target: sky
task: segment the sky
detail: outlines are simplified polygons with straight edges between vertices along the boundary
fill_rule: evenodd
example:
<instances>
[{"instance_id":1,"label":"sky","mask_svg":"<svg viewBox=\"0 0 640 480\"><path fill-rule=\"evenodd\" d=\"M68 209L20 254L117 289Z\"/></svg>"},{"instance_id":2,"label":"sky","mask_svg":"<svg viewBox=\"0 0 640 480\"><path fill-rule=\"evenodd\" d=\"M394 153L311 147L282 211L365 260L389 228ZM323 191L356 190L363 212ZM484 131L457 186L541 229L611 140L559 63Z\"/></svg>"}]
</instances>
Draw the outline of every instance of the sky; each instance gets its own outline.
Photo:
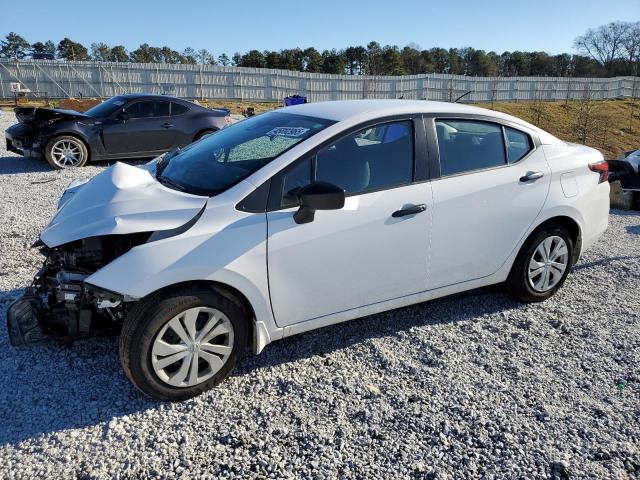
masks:
<instances>
[{"instance_id":1,"label":"sky","mask_svg":"<svg viewBox=\"0 0 640 480\"><path fill-rule=\"evenodd\" d=\"M320 0L313 2L271 0L193 1L106 0L102 2L87 0L28 0L28 14L23 7L3 8L0 20L0 37L14 30L31 42L52 40L56 43L66 36L88 47L93 42L104 42L111 45L122 44L130 51L145 42L155 46L168 46L181 52L186 47L205 48L217 55L224 52L230 56L235 52L243 53L251 49L266 50L312 46L320 50L366 44L372 40L402 47L413 42L423 48L440 47L448 48L469 46L500 53L506 50L543 51L553 54L572 51L573 39L588 29L613 21L640 21L640 0L440 0L436 1L418 0Z\"/></svg>"}]
</instances>

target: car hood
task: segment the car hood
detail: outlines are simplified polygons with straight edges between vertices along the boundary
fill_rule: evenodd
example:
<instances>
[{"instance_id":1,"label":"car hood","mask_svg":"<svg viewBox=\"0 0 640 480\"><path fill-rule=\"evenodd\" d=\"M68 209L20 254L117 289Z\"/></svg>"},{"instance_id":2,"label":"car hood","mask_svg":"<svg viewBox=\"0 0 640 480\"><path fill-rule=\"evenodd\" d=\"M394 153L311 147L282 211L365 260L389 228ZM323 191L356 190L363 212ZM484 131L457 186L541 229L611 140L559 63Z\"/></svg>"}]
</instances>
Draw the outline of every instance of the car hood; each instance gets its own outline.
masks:
<instances>
[{"instance_id":1,"label":"car hood","mask_svg":"<svg viewBox=\"0 0 640 480\"><path fill-rule=\"evenodd\" d=\"M116 163L84 184L77 187L68 200L64 202L54 217L40 235L40 240L49 247L55 247L73 241L94 236L148 232L173 229L183 225L193 218L206 204L208 197L193 195L170 189L157 182L149 170L120 163Z\"/></svg>"},{"instance_id":2,"label":"car hood","mask_svg":"<svg viewBox=\"0 0 640 480\"><path fill-rule=\"evenodd\" d=\"M79 119L90 118L89 116L83 113L71 110L56 109L25 107L18 107L13 110L19 123L33 127L36 127L44 123L64 119Z\"/></svg>"}]
</instances>

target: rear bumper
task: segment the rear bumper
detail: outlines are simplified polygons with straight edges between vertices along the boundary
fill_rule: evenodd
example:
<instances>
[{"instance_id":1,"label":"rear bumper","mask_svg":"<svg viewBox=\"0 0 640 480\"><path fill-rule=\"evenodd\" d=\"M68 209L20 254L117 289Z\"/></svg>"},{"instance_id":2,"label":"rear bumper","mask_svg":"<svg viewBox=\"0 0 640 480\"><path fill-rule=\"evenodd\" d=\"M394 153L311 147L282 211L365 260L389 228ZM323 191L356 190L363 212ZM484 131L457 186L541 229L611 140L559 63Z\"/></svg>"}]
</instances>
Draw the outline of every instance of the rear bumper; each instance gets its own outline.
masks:
<instances>
[{"instance_id":1,"label":"rear bumper","mask_svg":"<svg viewBox=\"0 0 640 480\"><path fill-rule=\"evenodd\" d=\"M583 211L584 219L584 223L582 235L582 253L589 248L601 237L608 227L609 215L609 184L605 182L597 185L588 197L588 203Z\"/></svg>"}]
</instances>

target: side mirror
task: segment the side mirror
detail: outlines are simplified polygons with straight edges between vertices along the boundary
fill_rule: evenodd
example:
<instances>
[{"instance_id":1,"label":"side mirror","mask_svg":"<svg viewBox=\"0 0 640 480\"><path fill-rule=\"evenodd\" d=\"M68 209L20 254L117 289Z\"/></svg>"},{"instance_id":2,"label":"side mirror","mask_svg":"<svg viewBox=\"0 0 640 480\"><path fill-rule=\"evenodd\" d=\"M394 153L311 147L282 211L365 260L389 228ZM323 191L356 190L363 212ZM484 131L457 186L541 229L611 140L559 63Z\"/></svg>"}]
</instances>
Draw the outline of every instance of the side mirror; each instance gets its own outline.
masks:
<instances>
[{"instance_id":1,"label":"side mirror","mask_svg":"<svg viewBox=\"0 0 640 480\"><path fill-rule=\"evenodd\" d=\"M125 111L124 110L118 114L117 117L118 120L124 123L130 119L130 115Z\"/></svg>"},{"instance_id":2,"label":"side mirror","mask_svg":"<svg viewBox=\"0 0 640 480\"><path fill-rule=\"evenodd\" d=\"M314 220L315 210L336 210L344 207L345 199L345 193L344 189L330 183L324 182L315 182L301 188L298 193L298 197L300 201L300 208L294 215L294 221L299 224L308 223Z\"/></svg>"}]
</instances>

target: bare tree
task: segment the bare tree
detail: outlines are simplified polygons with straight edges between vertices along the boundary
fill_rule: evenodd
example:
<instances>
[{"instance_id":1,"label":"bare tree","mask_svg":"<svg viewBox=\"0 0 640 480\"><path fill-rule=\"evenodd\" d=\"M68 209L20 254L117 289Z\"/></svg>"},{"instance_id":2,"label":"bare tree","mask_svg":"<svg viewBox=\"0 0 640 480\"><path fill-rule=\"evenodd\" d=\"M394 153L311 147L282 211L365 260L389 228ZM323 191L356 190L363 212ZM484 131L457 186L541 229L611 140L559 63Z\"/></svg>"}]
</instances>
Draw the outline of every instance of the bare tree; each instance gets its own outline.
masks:
<instances>
[{"instance_id":1,"label":"bare tree","mask_svg":"<svg viewBox=\"0 0 640 480\"><path fill-rule=\"evenodd\" d=\"M573 88L573 84L572 77L570 76L568 77L567 86L565 100L565 106L567 106L571 97L571 93Z\"/></svg>"},{"instance_id":2,"label":"bare tree","mask_svg":"<svg viewBox=\"0 0 640 480\"><path fill-rule=\"evenodd\" d=\"M533 114L533 122L536 126L540 126L543 119L544 119L546 111L546 103L544 100L544 87L539 89L537 85L534 81L533 86L533 99L531 106L531 110Z\"/></svg>"},{"instance_id":3,"label":"bare tree","mask_svg":"<svg viewBox=\"0 0 640 480\"><path fill-rule=\"evenodd\" d=\"M631 96L628 103L629 107L629 126L628 133L633 134L633 122L635 117L640 118L640 114L635 111L639 109L638 100L639 96L640 98L639 91L640 87L637 76L635 76L633 81L632 90Z\"/></svg>"},{"instance_id":4,"label":"bare tree","mask_svg":"<svg viewBox=\"0 0 640 480\"><path fill-rule=\"evenodd\" d=\"M496 96L497 91L497 87L495 79L491 81L490 97L491 109L495 108L494 107L494 103Z\"/></svg>"},{"instance_id":5,"label":"bare tree","mask_svg":"<svg viewBox=\"0 0 640 480\"><path fill-rule=\"evenodd\" d=\"M633 70L633 74L637 76L640 72L640 21L630 24L626 35L622 39L622 43L627 58Z\"/></svg>"},{"instance_id":6,"label":"bare tree","mask_svg":"<svg viewBox=\"0 0 640 480\"><path fill-rule=\"evenodd\" d=\"M594 100L594 92L588 83L585 82L581 98L578 101L578 108L574 125L574 131L579 142L585 144L592 139L598 134L601 140L606 140L610 122L603 114L599 113L597 104Z\"/></svg>"},{"instance_id":7,"label":"bare tree","mask_svg":"<svg viewBox=\"0 0 640 480\"><path fill-rule=\"evenodd\" d=\"M627 36L632 24L628 22L613 22L594 29L590 29L583 35L576 38L574 42L574 47L581 52L587 54L600 63L607 69L611 66L612 62L622 54L625 48L623 42Z\"/></svg>"}]
</instances>

